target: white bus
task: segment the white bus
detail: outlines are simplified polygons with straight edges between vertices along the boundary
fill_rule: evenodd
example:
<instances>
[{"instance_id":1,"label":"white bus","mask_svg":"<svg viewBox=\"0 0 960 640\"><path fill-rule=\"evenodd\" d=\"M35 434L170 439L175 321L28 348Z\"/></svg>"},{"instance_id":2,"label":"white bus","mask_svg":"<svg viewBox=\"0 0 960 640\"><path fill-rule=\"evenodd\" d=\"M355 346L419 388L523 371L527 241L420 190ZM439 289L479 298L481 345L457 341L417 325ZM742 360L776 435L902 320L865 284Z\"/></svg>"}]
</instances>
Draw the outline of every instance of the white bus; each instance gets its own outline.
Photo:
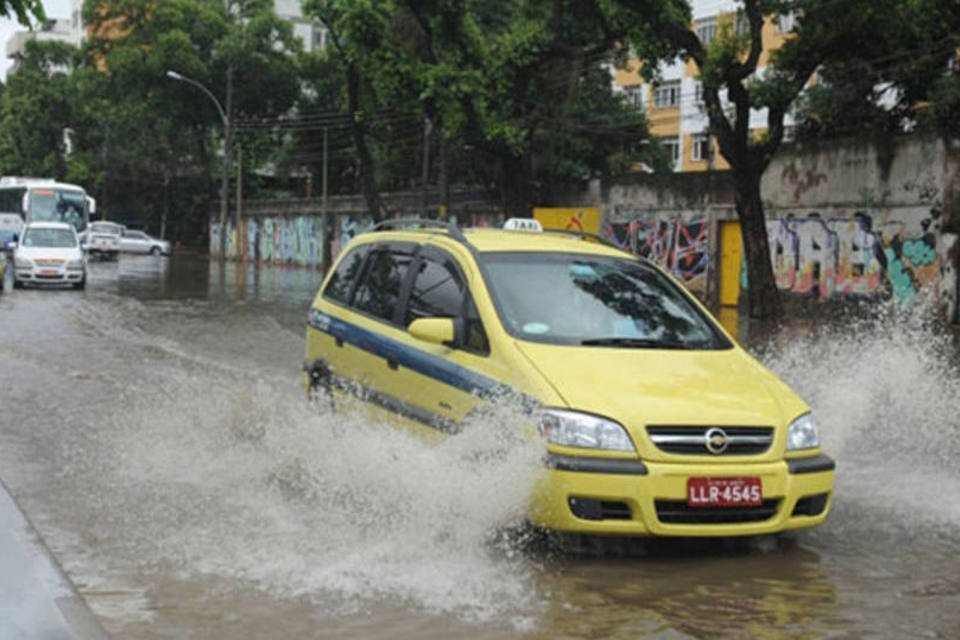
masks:
<instances>
[{"instance_id":1,"label":"white bus","mask_svg":"<svg viewBox=\"0 0 960 640\"><path fill-rule=\"evenodd\" d=\"M71 223L82 237L89 224L91 214L95 212L95 200L87 195L84 189L77 185L58 182L51 179L3 176L0 180L0 247L6 248L15 235L19 236L25 224L32 221L54 221Z\"/></svg>"}]
</instances>

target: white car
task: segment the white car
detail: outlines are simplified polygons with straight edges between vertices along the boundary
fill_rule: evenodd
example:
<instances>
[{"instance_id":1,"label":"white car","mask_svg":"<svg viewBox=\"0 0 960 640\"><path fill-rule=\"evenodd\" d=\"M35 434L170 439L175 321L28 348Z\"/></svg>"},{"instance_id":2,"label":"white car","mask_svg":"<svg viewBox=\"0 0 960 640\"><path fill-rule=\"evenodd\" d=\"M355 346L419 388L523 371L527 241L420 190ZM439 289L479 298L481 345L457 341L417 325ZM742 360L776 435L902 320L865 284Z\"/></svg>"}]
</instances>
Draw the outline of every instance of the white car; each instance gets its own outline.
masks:
<instances>
[{"instance_id":1,"label":"white car","mask_svg":"<svg viewBox=\"0 0 960 640\"><path fill-rule=\"evenodd\" d=\"M14 273L14 288L21 288L27 284L70 284L77 289L84 289L86 282L86 259L75 230L70 224L55 222L37 222L26 225L18 243L13 243Z\"/></svg>"},{"instance_id":2,"label":"white car","mask_svg":"<svg viewBox=\"0 0 960 640\"><path fill-rule=\"evenodd\" d=\"M90 255L109 260L116 260L120 250L120 245L125 226L107 221L91 222L88 228L81 237L81 242L85 251Z\"/></svg>"},{"instance_id":3,"label":"white car","mask_svg":"<svg viewBox=\"0 0 960 640\"><path fill-rule=\"evenodd\" d=\"M170 255L170 242L154 238L141 231L130 230L126 229L120 240L120 250L124 252L157 255Z\"/></svg>"}]
</instances>

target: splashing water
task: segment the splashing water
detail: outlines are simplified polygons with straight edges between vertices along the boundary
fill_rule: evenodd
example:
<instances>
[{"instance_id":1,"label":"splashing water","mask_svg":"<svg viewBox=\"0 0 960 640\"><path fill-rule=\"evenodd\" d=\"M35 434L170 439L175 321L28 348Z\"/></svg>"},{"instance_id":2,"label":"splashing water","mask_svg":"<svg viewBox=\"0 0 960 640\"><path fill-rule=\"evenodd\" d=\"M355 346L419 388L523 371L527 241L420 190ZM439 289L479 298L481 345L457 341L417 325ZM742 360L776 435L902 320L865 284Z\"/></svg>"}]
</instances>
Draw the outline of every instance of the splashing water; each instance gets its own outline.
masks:
<instances>
[{"instance_id":1,"label":"splashing water","mask_svg":"<svg viewBox=\"0 0 960 640\"><path fill-rule=\"evenodd\" d=\"M915 528L922 524L939 524L955 530L960 521L960 479L955 462L960 454L960 367L950 331L937 321L930 305L908 308L893 303L880 305L869 314L819 325L804 334L791 329L760 349L760 359L810 403L819 424L825 451L838 459L836 504L859 503L869 516L831 518L832 528Z\"/></svg>"},{"instance_id":2,"label":"splashing water","mask_svg":"<svg viewBox=\"0 0 960 640\"><path fill-rule=\"evenodd\" d=\"M409 432L373 422L358 410L335 414L309 406L295 385L278 385L262 381L238 383L235 375L207 370L201 375L165 375L116 419L97 447L66 445L75 452L68 473L95 483L103 514L96 535L109 540L114 552L122 549L129 562L144 565L171 562L183 572L235 577L282 597L308 596L338 615L360 610L372 599L416 606L432 612L452 612L466 619L488 620L508 609L521 620L537 608L529 581L529 567L510 549L496 548L489 542L499 528L522 520L530 487L541 467L542 445L523 437L518 413L500 406L456 437L429 446Z\"/></svg>"}]
</instances>

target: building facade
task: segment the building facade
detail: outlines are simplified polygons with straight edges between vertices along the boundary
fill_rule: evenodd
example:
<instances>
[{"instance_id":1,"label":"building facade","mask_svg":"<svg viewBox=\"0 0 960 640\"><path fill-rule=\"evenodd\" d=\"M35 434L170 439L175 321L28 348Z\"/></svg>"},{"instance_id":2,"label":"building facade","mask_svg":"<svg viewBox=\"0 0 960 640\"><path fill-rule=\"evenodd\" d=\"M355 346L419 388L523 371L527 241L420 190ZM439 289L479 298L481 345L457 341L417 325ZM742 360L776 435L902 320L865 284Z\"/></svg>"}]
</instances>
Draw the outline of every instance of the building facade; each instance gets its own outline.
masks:
<instances>
[{"instance_id":1,"label":"building facade","mask_svg":"<svg viewBox=\"0 0 960 640\"><path fill-rule=\"evenodd\" d=\"M632 58L624 68L613 70L614 90L621 93L637 108L644 111L650 124L650 130L667 152L675 171L701 171L730 168L719 152L715 139L708 134L709 122L703 106L702 85L697 78L698 70L695 62L678 60L661 66L659 83L653 84L645 81L640 73L642 61ZM734 2L693 2L693 27L703 45L708 45L726 32L740 28ZM763 51L758 64L757 72L761 76L771 53L780 47L794 27L792 15L767 17L762 28ZM750 111L750 129L758 134L767 128L767 113L765 109ZM789 114L784 121L788 128L792 123ZM725 100L725 91L720 91L721 100Z\"/></svg>"}]
</instances>

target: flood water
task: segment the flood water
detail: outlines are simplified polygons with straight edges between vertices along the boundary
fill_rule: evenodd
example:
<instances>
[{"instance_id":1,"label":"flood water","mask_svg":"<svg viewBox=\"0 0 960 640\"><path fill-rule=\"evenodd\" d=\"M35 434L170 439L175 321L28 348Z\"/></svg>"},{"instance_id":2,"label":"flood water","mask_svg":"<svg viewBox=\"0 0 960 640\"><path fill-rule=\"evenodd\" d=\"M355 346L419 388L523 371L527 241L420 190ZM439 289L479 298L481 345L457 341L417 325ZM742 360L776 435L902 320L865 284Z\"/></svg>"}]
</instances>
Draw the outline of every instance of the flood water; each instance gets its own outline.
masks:
<instances>
[{"instance_id":1,"label":"flood water","mask_svg":"<svg viewBox=\"0 0 960 640\"><path fill-rule=\"evenodd\" d=\"M502 530L519 516L540 455L536 446L511 431L509 409L434 448L359 415L331 416L306 405L298 383L306 313L320 280L316 271L220 266L198 256L179 255L172 258L122 257L119 263L94 263L87 291L6 291L0 295L0 474L110 634L117 638L772 638L960 638L960 377L957 354L949 339L920 314L885 309L858 320L792 323L752 349L815 407L828 452L838 460L836 495L830 521L815 531L746 540L627 542L569 541L563 549Z\"/></svg>"}]
</instances>

